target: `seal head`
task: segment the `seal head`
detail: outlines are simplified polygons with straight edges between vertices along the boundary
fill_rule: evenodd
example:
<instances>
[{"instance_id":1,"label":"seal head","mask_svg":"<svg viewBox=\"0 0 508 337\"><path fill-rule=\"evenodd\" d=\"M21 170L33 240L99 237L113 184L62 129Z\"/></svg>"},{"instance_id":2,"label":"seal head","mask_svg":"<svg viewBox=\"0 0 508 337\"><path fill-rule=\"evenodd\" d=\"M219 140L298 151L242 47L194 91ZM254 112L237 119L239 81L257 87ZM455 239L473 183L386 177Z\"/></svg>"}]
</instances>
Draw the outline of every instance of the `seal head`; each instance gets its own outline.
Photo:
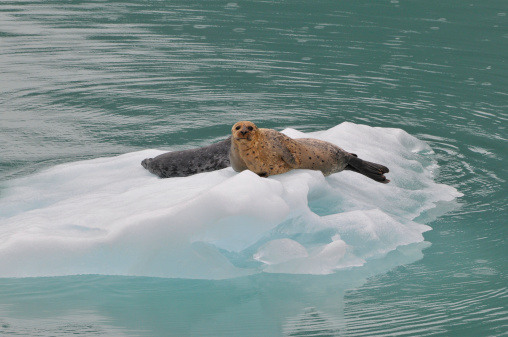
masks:
<instances>
[{"instance_id":1,"label":"seal head","mask_svg":"<svg viewBox=\"0 0 508 337\"><path fill-rule=\"evenodd\" d=\"M250 141L255 137L257 136L258 128L254 123L247 121L242 121L244 122L239 122L234 125L232 129L232 135L235 140L240 142L243 141Z\"/></svg>"}]
</instances>

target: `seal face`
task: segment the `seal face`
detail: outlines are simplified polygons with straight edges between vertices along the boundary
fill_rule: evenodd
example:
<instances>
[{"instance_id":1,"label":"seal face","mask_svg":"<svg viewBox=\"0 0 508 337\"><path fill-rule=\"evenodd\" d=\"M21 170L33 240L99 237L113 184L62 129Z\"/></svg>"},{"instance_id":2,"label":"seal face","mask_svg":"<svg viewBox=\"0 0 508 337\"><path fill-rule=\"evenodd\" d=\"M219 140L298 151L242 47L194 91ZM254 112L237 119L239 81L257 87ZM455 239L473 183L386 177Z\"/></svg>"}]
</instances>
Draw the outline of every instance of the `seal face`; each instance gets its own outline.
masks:
<instances>
[{"instance_id":1,"label":"seal face","mask_svg":"<svg viewBox=\"0 0 508 337\"><path fill-rule=\"evenodd\" d=\"M320 170L325 176L344 170L351 170L365 175L374 180L385 183L389 182L383 174L389 171L385 166L361 160L354 154L350 153L331 143L312 138L294 139L274 130L259 128L253 123L248 121L241 121L233 125L232 130L231 147L229 156L231 165L235 171L239 172L248 169L262 177L284 173L294 169L303 169Z\"/></svg>"}]
</instances>

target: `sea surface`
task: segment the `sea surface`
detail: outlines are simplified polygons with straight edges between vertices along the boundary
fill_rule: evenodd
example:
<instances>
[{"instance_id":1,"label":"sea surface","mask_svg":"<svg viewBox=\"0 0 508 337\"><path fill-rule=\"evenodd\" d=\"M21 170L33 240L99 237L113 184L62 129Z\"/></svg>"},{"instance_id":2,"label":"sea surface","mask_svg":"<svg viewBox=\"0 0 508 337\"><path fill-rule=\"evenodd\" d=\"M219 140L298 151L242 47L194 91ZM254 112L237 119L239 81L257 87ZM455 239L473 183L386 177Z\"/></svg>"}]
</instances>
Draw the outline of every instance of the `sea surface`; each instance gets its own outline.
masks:
<instances>
[{"instance_id":1,"label":"sea surface","mask_svg":"<svg viewBox=\"0 0 508 337\"><path fill-rule=\"evenodd\" d=\"M66 1L4 0L0 2L0 336L500 336L508 336L508 5L506 0L390 0L380 1L304 0L240 1ZM318 172L302 170L263 179L250 172L235 173L231 168L184 178L160 179L142 168L140 160L163 153L209 145L228 136L232 125L239 120L251 120L261 127L277 129L293 137L313 137L330 141L366 159L389 166L390 185L379 184L351 171L324 177Z\"/></svg>"}]
</instances>

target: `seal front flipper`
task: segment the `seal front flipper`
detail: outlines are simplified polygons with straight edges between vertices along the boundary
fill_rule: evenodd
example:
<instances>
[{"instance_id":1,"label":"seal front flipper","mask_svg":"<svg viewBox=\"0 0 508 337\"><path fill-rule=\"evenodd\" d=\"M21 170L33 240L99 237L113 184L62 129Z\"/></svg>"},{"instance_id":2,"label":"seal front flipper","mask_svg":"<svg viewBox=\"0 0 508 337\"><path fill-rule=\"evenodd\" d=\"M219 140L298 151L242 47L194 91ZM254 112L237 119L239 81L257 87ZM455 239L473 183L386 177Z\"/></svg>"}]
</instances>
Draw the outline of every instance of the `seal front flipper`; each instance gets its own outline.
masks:
<instances>
[{"instance_id":1,"label":"seal front flipper","mask_svg":"<svg viewBox=\"0 0 508 337\"><path fill-rule=\"evenodd\" d=\"M282 150L281 156L282 160L286 163L292 168L296 168L300 165L299 164L296 157L295 156L288 148L284 147Z\"/></svg>"},{"instance_id":2,"label":"seal front flipper","mask_svg":"<svg viewBox=\"0 0 508 337\"><path fill-rule=\"evenodd\" d=\"M289 167L293 168L297 168L300 166L300 162L295 154L296 149L298 146L293 139L281 133L276 132L273 137L279 140L278 145L276 149L278 154L281 158Z\"/></svg>"},{"instance_id":3,"label":"seal front flipper","mask_svg":"<svg viewBox=\"0 0 508 337\"><path fill-rule=\"evenodd\" d=\"M390 181L383 175L389 172L389 169L385 166L378 164L366 161L356 157L357 156L352 156L349 161L345 169L357 172L370 178L381 183L389 183Z\"/></svg>"}]
</instances>

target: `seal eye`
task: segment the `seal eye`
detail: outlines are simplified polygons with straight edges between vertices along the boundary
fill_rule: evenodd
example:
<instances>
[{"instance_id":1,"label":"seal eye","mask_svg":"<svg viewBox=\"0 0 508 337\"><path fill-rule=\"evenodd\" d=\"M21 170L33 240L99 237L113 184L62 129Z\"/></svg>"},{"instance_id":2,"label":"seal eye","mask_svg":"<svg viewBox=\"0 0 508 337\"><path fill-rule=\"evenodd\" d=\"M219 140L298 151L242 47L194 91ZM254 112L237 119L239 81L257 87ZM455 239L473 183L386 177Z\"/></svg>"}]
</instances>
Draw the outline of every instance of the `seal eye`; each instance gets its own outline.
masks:
<instances>
[{"instance_id":1,"label":"seal eye","mask_svg":"<svg viewBox=\"0 0 508 337\"><path fill-rule=\"evenodd\" d=\"M252 126L248 126L248 130L251 131L253 130L253 127Z\"/></svg>"},{"instance_id":2,"label":"seal eye","mask_svg":"<svg viewBox=\"0 0 508 337\"><path fill-rule=\"evenodd\" d=\"M238 126L234 129L237 130L241 129L240 128L240 126Z\"/></svg>"}]
</instances>

